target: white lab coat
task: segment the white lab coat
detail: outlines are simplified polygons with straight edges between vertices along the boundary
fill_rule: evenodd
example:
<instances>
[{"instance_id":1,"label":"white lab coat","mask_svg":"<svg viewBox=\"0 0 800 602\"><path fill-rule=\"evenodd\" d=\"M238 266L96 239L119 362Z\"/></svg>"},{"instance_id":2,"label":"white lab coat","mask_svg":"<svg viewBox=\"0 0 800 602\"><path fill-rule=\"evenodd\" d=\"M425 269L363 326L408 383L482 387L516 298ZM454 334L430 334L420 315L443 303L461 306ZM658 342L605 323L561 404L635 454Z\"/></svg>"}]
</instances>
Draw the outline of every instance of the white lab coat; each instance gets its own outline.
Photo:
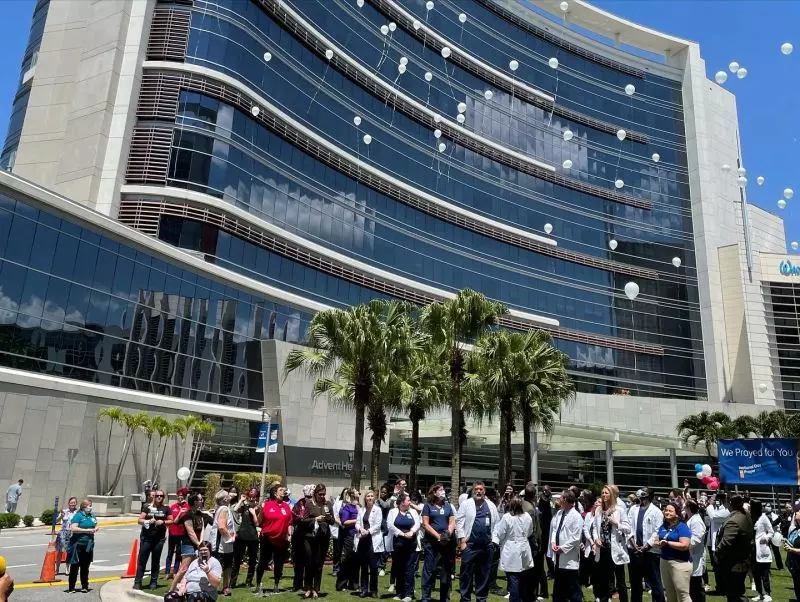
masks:
<instances>
[{"instance_id":1,"label":"white lab coat","mask_svg":"<svg viewBox=\"0 0 800 602\"><path fill-rule=\"evenodd\" d=\"M563 510L559 510L553 518L550 542L550 550L555 543L557 538L560 552L554 555L555 568L571 570L578 570L580 565L580 544L583 531L583 519L578 511L574 507L565 514ZM564 520L559 531L559 524L564 514Z\"/></svg>"},{"instance_id":2,"label":"white lab coat","mask_svg":"<svg viewBox=\"0 0 800 602\"><path fill-rule=\"evenodd\" d=\"M394 524L397 517L400 512L398 508L395 507L390 510L387 519L387 527L389 532L385 539L385 552L393 552L393 540L395 536L403 536L403 532L396 528ZM417 544L417 551L420 551L419 538L415 536L417 535L421 527L421 522L419 514L412 508L410 506L408 512L413 519L415 524L411 531L415 534L414 538Z\"/></svg>"},{"instance_id":3,"label":"white lab coat","mask_svg":"<svg viewBox=\"0 0 800 602\"><path fill-rule=\"evenodd\" d=\"M533 567L534 562L528 539L533 534L533 525L531 516L524 511L521 515L504 514L500 520L494 532L492 540L500 547L499 568L505 572L520 573Z\"/></svg>"},{"instance_id":4,"label":"white lab coat","mask_svg":"<svg viewBox=\"0 0 800 602\"><path fill-rule=\"evenodd\" d=\"M691 532L690 549L690 555L692 560L693 570L692 577L702 576L706 563L706 554L705 541L706 527L702 518L699 514L695 514L686 522Z\"/></svg>"},{"instance_id":5,"label":"white lab coat","mask_svg":"<svg viewBox=\"0 0 800 602\"><path fill-rule=\"evenodd\" d=\"M711 537L709 546L712 551L716 551L716 543L719 532L730 515L730 511L726 507L722 506L718 508L712 505L707 508L706 512L711 522L709 529Z\"/></svg>"},{"instance_id":6,"label":"white lab coat","mask_svg":"<svg viewBox=\"0 0 800 602\"><path fill-rule=\"evenodd\" d=\"M773 556L770 544L771 539L774 533L774 529L767 515L762 514L755 523L756 562L761 563L772 564Z\"/></svg>"},{"instance_id":7,"label":"white lab coat","mask_svg":"<svg viewBox=\"0 0 800 602\"><path fill-rule=\"evenodd\" d=\"M332 538L338 538L339 534L340 525L339 518L339 514L341 509L343 505L343 501L340 499L338 499L333 502L332 510L334 518L334 523L329 526L330 532Z\"/></svg>"},{"instance_id":8,"label":"white lab coat","mask_svg":"<svg viewBox=\"0 0 800 602\"><path fill-rule=\"evenodd\" d=\"M384 552L384 539L381 531L382 513L381 508L374 504L369 515L369 530L372 541L373 552L378 553ZM365 513L365 507L360 507L358 512L357 523L357 527L363 528L363 521ZM355 548L357 550L362 541L366 541L366 537L360 538L357 533L355 543Z\"/></svg>"},{"instance_id":9,"label":"white lab coat","mask_svg":"<svg viewBox=\"0 0 800 602\"><path fill-rule=\"evenodd\" d=\"M467 542L470 540L473 526L476 514L475 498L469 498L460 505L456 513L456 535L459 540L465 538ZM487 499L484 499L484 503L488 504L490 519L490 534L493 534L499 522L499 515L495 504Z\"/></svg>"},{"instance_id":10,"label":"white lab coat","mask_svg":"<svg viewBox=\"0 0 800 602\"><path fill-rule=\"evenodd\" d=\"M595 521L594 510L586 514L584 518L583 532L584 540L584 549L583 554L586 559L592 554L592 547L595 537Z\"/></svg>"},{"instance_id":11,"label":"white lab coat","mask_svg":"<svg viewBox=\"0 0 800 602\"><path fill-rule=\"evenodd\" d=\"M658 531L663 523L663 514L658 507L650 503L645 512L643 519L643 535L642 540L643 544L647 544ZM628 540L628 547L633 549L636 543L636 537L640 506L632 506L629 512L628 517L630 525L630 530ZM660 555L660 548L656 547L652 547L649 551L649 553Z\"/></svg>"},{"instance_id":12,"label":"white lab coat","mask_svg":"<svg viewBox=\"0 0 800 602\"><path fill-rule=\"evenodd\" d=\"M617 506L611 515L619 525L611 525L610 536L611 554L613 562L618 565L629 564L630 560L626 544L631 528L626 511ZM598 510L595 514L594 534L595 538L599 538L601 532L603 516L602 510ZM596 554L595 561L600 562L600 554Z\"/></svg>"}]
</instances>

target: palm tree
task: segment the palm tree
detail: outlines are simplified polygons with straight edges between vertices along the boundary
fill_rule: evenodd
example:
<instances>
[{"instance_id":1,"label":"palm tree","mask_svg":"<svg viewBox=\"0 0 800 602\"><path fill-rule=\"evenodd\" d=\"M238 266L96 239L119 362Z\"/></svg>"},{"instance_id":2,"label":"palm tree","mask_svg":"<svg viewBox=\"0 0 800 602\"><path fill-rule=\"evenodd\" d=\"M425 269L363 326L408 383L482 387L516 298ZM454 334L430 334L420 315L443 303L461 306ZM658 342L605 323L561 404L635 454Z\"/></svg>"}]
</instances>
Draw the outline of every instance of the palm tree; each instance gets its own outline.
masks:
<instances>
[{"instance_id":1,"label":"palm tree","mask_svg":"<svg viewBox=\"0 0 800 602\"><path fill-rule=\"evenodd\" d=\"M119 464L113 481L109 486L105 495L109 496L113 495L121 479L126 461L128 456L135 431L141 426L140 418L135 414L123 414L122 422L125 426L125 433L123 443L123 447Z\"/></svg>"},{"instance_id":2,"label":"palm tree","mask_svg":"<svg viewBox=\"0 0 800 602\"><path fill-rule=\"evenodd\" d=\"M732 426L730 417L723 412L713 412L703 411L698 414L687 416L680 421L676 428L679 436L683 442L696 446L702 441L704 443L708 458L713 461L712 447L721 439L736 432L737 426Z\"/></svg>"},{"instance_id":3,"label":"palm tree","mask_svg":"<svg viewBox=\"0 0 800 602\"><path fill-rule=\"evenodd\" d=\"M151 421L151 425L153 429L159 436L159 440L155 452L152 464L151 481L155 484L159 482L159 477L166 449L167 444L173 433L172 422L161 416L154 416Z\"/></svg>"},{"instance_id":4,"label":"palm tree","mask_svg":"<svg viewBox=\"0 0 800 602\"><path fill-rule=\"evenodd\" d=\"M112 434L114 426L121 423L126 414L120 407L113 406L111 407L105 407L100 410L98 414L98 424L104 419L109 422L109 426L105 456L105 464L102 482L99 483L99 493L108 490L110 463L110 453ZM97 449L97 436L95 442L95 449Z\"/></svg>"},{"instance_id":5,"label":"palm tree","mask_svg":"<svg viewBox=\"0 0 800 602\"><path fill-rule=\"evenodd\" d=\"M345 310L336 309L319 312L314 316L307 330L308 347L291 351L285 363L285 375L302 367L312 377L316 379L313 391L314 397L325 394L335 403L355 411L355 437L351 478L351 487L360 488L363 462L363 443L366 411L372 406L375 382L378 374L388 366L396 353L395 345L400 344L399 334L408 318L409 306L395 301L373 300L366 304L351 307ZM374 417L379 420L379 411Z\"/></svg>"},{"instance_id":6,"label":"palm tree","mask_svg":"<svg viewBox=\"0 0 800 602\"><path fill-rule=\"evenodd\" d=\"M778 423L778 428L777 435L782 438L786 438L795 439L800 438L800 413L794 412L788 413L781 411L776 411Z\"/></svg>"},{"instance_id":7,"label":"palm tree","mask_svg":"<svg viewBox=\"0 0 800 602\"><path fill-rule=\"evenodd\" d=\"M778 434L785 422L785 414L781 411L770 411L764 410L755 416L740 416L732 422L738 422L741 435L745 437L752 433L759 438L769 438Z\"/></svg>"},{"instance_id":8,"label":"palm tree","mask_svg":"<svg viewBox=\"0 0 800 602\"><path fill-rule=\"evenodd\" d=\"M176 468L181 468L185 454L181 456L181 448L185 450L185 446L188 430L188 424L187 417L180 416L172 421L174 446L175 464ZM176 489L181 486L180 482L176 474Z\"/></svg>"},{"instance_id":9,"label":"palm tree","mask_svg":"<svg viewBox=\"0 0 800 602\"><path fill-rule=\"evenodd\" d=\"M145 474L147 470L150 445L153 434L150 418L145 412L138 412L132 416L131 420L136 423L135 431L144 431L148 443L144 466L144 471L142 468L138 440L134 431L133 437L133 448L132 455L134 463L134 468L137 484L142 483L146 477Z\"/></svg>"},{"instance_id":10,"label":"palm tree","mask_svg":"<svg viewBox=\"0 0 800 602\"><path fill-rule=\"evenodd\" d=\"M190 474L187 483L190 487L194 478L202 452L210 439L214 436L216 429L212 424L193 415L189 415L184 418L185 436L184 443L190 439L191 443L190 461L189 464Z\"/></svg>"},{"instance_id":11,"label":"palm tree","mask_svg":"<svg viewBox=\"0 0 800 602\"><path fill-rule=\"evenodd\" d=\"M450 379L449 403L451 412L451 443L453 457L451 475L451 501L457 504L461 479L461 453L463 441L463 419L461 390L465 380L465 363L467 352L465 347L497 323L497 318L507 312L507 307L502 304L488 300L484 295L470 289L462 289L453 299L428 305L423 311L421 319L422 328L429 336L433 345L443 348Z\"/></svg>"}]
</instances>

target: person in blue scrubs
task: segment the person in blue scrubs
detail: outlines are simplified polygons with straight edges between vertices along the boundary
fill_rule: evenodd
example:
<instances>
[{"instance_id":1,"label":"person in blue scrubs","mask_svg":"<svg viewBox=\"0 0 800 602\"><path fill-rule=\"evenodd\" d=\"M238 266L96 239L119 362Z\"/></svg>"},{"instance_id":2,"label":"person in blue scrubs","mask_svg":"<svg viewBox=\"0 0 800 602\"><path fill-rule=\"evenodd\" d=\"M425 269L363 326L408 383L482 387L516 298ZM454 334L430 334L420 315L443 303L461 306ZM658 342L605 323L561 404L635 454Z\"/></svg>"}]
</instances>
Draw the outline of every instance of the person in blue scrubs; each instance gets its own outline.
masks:
<instances>
[{"instance_id":1,"label":"person in blue scrubs","mask_svg":"<svg viewBox=\"0 0 800 602\"><path fill-rule=\"evenodd\" d=\"M436 483L429 489L427 502L424 506L422 512L422 526L424 531L423 546L422 602L430 602L432 592L437 575L440 581L439 596L441 602L450 601L451 577L453 566L453 552L455 540L455 513L451 505L446 499L445 487L440 483Z\"/></svg>"}]
</instances>

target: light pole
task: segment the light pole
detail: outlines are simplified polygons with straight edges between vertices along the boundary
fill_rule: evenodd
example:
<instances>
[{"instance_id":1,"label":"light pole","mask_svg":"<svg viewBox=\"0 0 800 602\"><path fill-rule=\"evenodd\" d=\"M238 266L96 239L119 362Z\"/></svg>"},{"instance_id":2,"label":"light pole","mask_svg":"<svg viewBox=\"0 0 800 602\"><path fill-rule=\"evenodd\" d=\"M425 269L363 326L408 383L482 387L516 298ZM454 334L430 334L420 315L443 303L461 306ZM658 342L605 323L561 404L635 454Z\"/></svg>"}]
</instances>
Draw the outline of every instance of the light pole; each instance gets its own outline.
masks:
<instances>
[{"instance_id":1,"label":"light pole","mask_svg":"<svg viewBox=\"0 0 800 602\"><path fill-rule=\"evenodd\" d=\"M268 469L268 458L270 443L270 436L272 421L272 417L269 413L269 408L262 408L261 412L262 414L262 429L265 425L266 429L264 435L264 444L261 479L260 488L260 499L263 503L264 499L266 482L266 476ZM280 410L278 408L271 409L276 413Z\"/></svg>"}]
</instances>

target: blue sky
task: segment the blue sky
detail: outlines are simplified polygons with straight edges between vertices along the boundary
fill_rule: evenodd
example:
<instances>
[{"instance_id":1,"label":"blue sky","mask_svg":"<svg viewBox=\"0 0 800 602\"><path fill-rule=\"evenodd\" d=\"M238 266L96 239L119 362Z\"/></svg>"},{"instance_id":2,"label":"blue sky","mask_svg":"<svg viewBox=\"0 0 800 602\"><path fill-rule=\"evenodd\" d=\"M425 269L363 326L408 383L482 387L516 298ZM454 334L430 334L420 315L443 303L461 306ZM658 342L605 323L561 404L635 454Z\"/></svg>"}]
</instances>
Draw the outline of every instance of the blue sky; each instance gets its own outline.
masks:
<instances>
[{"instance_id":1,"label":"blue sky","mask_svg":"<svg viewBox=\"0 0 800 602\"><path fill-rule=\"evenodd\" d=\"M734 92L737 97L744 163L749 176L748 201L784 217L788 242L800 239L800 2L788 0L595 0L595 4L611 12L661 31L699 42L709 77L735 60L748 69L748 76L743 81L730 74L725 87ZM3 18L0 22L0 53L6 57L0 67L0 132L4 136L9 113L19 76L19 68L27 38L34 0L2 0ZM776 207L785 187L795 189L796 195L782 212ZM780 46L786 40L794 44L796 50L788 57L780 53ZM766 178L764 186L758 186L754 180L760 174Z\"/></svg>"}]
</instances>

